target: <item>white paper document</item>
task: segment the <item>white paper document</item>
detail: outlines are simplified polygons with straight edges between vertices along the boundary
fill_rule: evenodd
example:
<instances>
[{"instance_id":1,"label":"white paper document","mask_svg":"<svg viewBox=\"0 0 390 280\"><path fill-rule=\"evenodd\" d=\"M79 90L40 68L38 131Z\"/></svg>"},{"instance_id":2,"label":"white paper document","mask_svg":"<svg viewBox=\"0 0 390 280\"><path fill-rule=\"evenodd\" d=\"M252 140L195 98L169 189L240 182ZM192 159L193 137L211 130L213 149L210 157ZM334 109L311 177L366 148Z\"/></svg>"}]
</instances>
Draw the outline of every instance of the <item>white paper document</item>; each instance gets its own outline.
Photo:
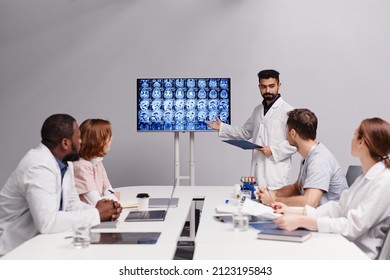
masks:
<instances>
[{"instance_id":1,"label":"white paper document","mask_svg":"<svg viewBox=\"0 0 390 280\"><path fill-rule=\"evenodd\" d=\"M216 212L218 213L233 214L237 214L238 212L238 207L236 205L224 204L222 205L218 205L216 208Z\"/></svg>"},{"instance_id":2,"label":"white paper document","mask_svg":"<svg viewBox=\"0 0 390 280\"><path fill-rule=\"evenodd\" d=\"M247 199L243 204L242 213L267 219L273 219L277 218L281 216L281 214L274 213L274 209L261 203Z\"/></svg>"}]
</instances>

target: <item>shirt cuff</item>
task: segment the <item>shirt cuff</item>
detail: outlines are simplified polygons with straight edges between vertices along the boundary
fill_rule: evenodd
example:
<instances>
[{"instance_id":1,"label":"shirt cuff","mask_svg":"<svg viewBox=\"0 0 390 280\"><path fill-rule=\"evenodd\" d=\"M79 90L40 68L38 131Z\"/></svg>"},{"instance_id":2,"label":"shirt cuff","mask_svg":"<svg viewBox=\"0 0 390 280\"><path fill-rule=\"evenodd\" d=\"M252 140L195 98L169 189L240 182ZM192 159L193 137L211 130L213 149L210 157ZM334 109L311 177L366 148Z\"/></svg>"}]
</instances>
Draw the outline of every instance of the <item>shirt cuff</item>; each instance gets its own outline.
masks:
<instances>
[{"instance_id":1,"label":"shirt cuff","mask_svg":"<svg viewBox=\"0 0 390 280\"><path fill-rule=\"evenodd\" d=\"M328 217L319 217L321 218L317 218L317 224L318 232L324 232L328 233L331 232L331 228L330 227L331 223L330 222L330 218Z\"/></svg>"},{"instance_id":2,"label":"shirt cuff","mask_svg":"<svg viewBox=\"0 0 390 280\"><path fill-rule=\"evenodd\" d=\"M307 216L312 217L316 217L317 215L317 209L308 205L305 205L304 207L304 211L306 215Z\"/></svg>"},{"instance_id":3,"label":"shirt cuff","mask_svg":"<svg viewBox=\"0 0 390 280\"><path fill-rule=\"evenodd\" d=\"M101 223L100 216L99 212L97 208L92 209L95 211L93 221L92 219L91 225L92 227L97 225Z\"/></svg>"}]
</instances>

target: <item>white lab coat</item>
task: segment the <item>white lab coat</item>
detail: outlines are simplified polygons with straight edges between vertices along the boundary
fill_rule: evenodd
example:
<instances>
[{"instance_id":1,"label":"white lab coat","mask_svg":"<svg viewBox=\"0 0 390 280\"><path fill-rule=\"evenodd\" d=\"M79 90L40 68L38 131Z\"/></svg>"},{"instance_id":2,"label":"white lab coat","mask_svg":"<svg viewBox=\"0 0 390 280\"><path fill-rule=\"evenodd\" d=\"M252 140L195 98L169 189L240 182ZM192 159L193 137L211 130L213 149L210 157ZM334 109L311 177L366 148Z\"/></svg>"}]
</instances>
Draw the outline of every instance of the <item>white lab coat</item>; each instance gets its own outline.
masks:
<instances>
[{"instance_id":1,"label":"white lab coat","mask_svg":"<svg viewBox=\"0 0 390 280\"><path fill-rule=\"evenodd\" d=\"M287 112L295 109L280 97L271 107L264 117L264 106L261 104L255 107L251 116L243 126L233 126L222 123L219 133L220 138L235 139L247 139L261 146L270 146L272 152L272 156L266 157L257 150L252 150L251 176L254 176L258 185L263 186L267 186L271 189L277 189L286 185L290 182L292 170L292 163L291 156L296 152L296 148L290 145L286 139L286 130L285 126L288 117ZM242 176L246 176L244 173Z\"/></svg>"},{"instance_id":2,"label":"white lab coat","mask_svg":"<svg viewBox=\"0 0 390 280\"><path fill-rule=\"evenodd\" d=\"M71 230L72 224L80 222L88 222L93 226L100 223L100 216L97 209L80 201L74 185L73 165L70 163L64 176L62 185L63 193L63 211L59 211L61 196L61 174L59 166L53 155L45 145L40 144L37 148L30 150L23 158L14 172L13 172L0 192L0 256L11 250L25 241L40 233L56 233Z\"/></svg>"},{"instance_id":3,"label":"white lab coat","mask_svg":"<svg viewBox=\"0 0 390 280\"><path fill-rule=\"evenodd\" d=\"M322 205L316 209L309 206L305 206L308 217L309 216L317 217L317 226L319 232L325 232L338 233L352 241L373 259L378 256L378 249L382 246L385 235L389 228L390 216L390 169L385 168L384 162L378 162L373 166L364 174L357 178L350 188L342 193L339 201L330 201Z\"/></svg>"}]
</instances>

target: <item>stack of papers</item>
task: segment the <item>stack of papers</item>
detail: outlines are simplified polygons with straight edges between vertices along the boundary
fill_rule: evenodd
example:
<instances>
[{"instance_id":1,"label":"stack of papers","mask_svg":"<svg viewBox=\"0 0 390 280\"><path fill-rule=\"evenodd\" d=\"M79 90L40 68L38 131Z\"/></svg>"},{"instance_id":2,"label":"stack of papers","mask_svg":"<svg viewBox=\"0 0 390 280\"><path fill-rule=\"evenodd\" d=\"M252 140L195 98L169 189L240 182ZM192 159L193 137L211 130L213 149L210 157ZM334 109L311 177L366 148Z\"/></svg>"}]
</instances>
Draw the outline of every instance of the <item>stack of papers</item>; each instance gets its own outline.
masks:
<instances>
[{"instance_id":1,"label":"stack of papers","mask_svg":"<svg viewBox=\"0 0 390 280\"><path fill-rule=\"evenodd\" d=\"M281 214L274 213L274 210L270 207L249 199L246 199L241 209L241 213L261 218L267 220L271 220L277 218L281 216ZM238 213L238 206L233 204L225 204L221 205L218 205L216 209L217 213L239 214Z\"/></svg>"},{"instance_id":2,"label":"stack of papers","mask_svg":"<svg viewBox=\"0 0 390 280\"><path fill-rule=\"evenodd\" d=\"M242 209L242 213L267 219L271 220L277 218L281 216L281 214L274 213L274 209L270 207L258 202L247 199L246 199L243 205Z\"/></svg>"},{"instance_id":3,"label":"stack of papers","mask_svg":"<svg viewBox=\"0 0 390 280\"><path fill-rule=\"evenodd\" d=\"M228 204L224 204L222 205L218 205L216 209L217 214L218 213L233 214L238 214L238 207L235 205Z\"/></svg>"}]
</instances>

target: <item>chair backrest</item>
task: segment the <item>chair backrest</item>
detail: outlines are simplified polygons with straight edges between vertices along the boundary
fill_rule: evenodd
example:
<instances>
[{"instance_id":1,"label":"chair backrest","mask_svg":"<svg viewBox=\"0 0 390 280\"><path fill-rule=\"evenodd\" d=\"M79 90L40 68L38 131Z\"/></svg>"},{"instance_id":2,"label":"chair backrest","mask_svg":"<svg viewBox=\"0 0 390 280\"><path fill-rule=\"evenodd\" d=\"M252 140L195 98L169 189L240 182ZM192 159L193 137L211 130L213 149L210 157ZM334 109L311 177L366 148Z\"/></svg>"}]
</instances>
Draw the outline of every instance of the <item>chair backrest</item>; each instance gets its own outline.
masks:
<instances>
[{"instance_id":1,"label":"chair backrest","mask_svg":"<svg viewBox=\"0 0 390 280\"><path fill-rule=\"evenodd\" d=\"M360 165L350 165L348 168L346 175L346 178L348 186L350 187L356 179L359 176L363 173L362 168Z\"/></svg>"},{"instance_id":2,"label":"chair backrest","mask_svg":"<svg viewBox=\"0 0 390 280\"><path fill-rule=\"evenodd\" d=\"M390 258L390 226L389 228L386 235L382 246L379 252L377 259L380 260L389 260Z\"/></svg>"}]
</instances>

